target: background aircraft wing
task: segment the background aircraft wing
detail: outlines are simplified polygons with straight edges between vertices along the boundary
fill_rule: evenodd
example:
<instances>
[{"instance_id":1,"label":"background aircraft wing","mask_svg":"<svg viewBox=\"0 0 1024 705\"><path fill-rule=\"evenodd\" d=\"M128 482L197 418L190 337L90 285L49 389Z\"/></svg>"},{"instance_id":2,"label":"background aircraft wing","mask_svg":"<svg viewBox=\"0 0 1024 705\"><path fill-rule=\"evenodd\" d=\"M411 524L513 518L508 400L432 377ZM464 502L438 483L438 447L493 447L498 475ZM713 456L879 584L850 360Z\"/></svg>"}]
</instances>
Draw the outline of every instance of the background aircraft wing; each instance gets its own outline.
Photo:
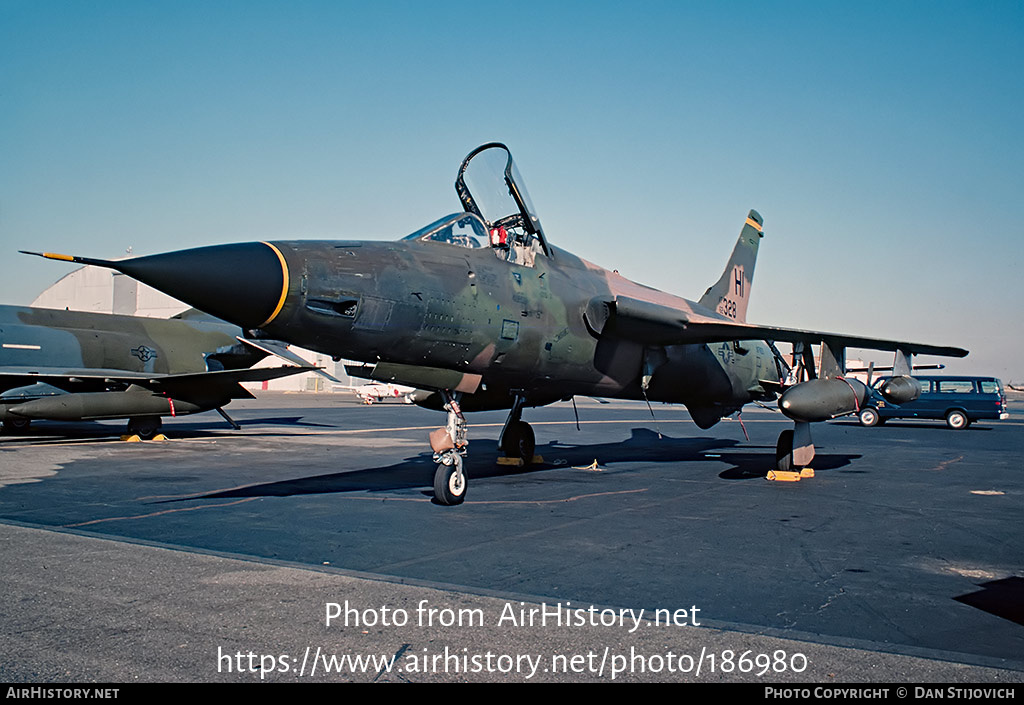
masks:
<instances>
[{"instance_id":1,"label":"background aircraft wing","mask_svg":"<svg viewBox=\"0 0 1024 705\"><path fill-rule=\"evenodd\" d=\"M241 386L239 382L261 382L303 372L313 371L318 368L306 365L263 368L252 368L179 374L129 373L122 370L46 368L0 367L0 389L6 390L38 383L44 383L68 392L108 391L112 388L126 388L133 385L171 396L189 396L197 391L207 394L213 389L223 390L231 398L252 398L251 394ZM19 395L18 401L25 401Z\"/></svg>"},{"instance_id":2,"label":"background aircraft wing","mask_svg":"<svg viewBox=\"0 0 1024 705\"><path fill-rule=\"evenodd\" d=\"M835 333L750 324L702 313L627 297L619 296L614 301L606 302L606 310L601 313L606 320L598 332L634 340L649 345L665 345L721 342L739 340L765 340L813 344L826 343L833 347L847 347L891 351L901 351L906 354L922 354L955 357L965 357L969 351L958 347L940 346ZM593 311L588 311L588 321L595 318Z\"/></svg>"}]
</instances>

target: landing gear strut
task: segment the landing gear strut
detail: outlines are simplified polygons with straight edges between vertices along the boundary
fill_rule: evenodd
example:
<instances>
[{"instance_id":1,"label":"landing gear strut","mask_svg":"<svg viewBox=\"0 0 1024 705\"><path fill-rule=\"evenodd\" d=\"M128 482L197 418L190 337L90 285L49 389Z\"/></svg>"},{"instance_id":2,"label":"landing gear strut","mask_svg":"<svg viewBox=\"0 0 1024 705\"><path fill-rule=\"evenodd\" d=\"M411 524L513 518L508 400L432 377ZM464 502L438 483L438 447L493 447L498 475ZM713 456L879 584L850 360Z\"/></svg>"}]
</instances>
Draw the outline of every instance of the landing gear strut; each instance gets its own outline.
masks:
<instances>
[{"instance_id":1,"label":"landing gear strut","mask_svg":"<svg viewBox=\"0 0 1024 705\"><path fill-rule=\"evenodd\" d=\"M515 458L521 460L524 466L532 464L535 451L535 435L531 426L527 423L521 420L522 410L526 398L517 395L499 439L499 449L509 458Z\"/></svg>"},{"instance_id":2,"label":"landing gear strut","mask_svg":"<svg viewBox=\"0 0 1024 705\"><path fill-rule=\"evenodd\" d=\"M443 391L444 407L448 413L447 427L437 429L430 434L430 441L434 454L433 459L437 465L434 476L434 485L435 499L441 504L450 506L460 504L464 501L468 480L463 469L463 459L467 452L468 444L466 438L467 424L456 399L449 391Z\"/></svg>"}]
</instances>

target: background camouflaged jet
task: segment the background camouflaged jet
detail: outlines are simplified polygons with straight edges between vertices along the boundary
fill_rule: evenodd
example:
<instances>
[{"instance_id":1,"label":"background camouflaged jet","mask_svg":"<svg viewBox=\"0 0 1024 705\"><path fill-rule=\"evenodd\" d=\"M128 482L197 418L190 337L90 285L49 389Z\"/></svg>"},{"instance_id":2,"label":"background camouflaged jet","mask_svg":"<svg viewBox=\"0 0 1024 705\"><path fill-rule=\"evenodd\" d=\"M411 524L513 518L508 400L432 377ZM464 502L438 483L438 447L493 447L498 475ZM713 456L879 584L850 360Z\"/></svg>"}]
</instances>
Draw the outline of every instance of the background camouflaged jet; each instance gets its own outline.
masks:
<instances>
[{"instance_id":1,"label":"background camouflaged jet","mask_svg":"<svg viewBox=\"0 0 1024 705\"><path fill-rule=\"evenodd\" d=\"M129 418L128 432L150 439L161 426L161 416L177 416L215 409L236 427L221 408L233 399L253 397L239 382L268 380L313 369L307 366L247 369L269 353L237 339L238 327L197 313L166 319L0 305L0 418L6 431L25 430L32 419L81 420Z\"/></svg>"}]
</instances>

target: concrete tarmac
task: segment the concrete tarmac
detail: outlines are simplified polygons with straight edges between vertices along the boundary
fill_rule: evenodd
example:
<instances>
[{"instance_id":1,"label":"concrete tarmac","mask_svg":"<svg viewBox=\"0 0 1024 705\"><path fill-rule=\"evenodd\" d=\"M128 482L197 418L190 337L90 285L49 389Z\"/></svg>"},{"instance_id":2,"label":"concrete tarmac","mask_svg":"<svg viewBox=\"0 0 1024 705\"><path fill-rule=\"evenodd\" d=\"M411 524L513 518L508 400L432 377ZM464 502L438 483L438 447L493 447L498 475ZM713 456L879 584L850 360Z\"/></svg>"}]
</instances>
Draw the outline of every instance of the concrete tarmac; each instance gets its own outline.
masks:
<instances>
[{"instance_id":1,"label":"concrete tarmac","mask_svg":"<svg viewBox=\"0 0 1024 705\"><path fill-rule=\"evenodd\" d=\"M268 394L228 408L243 428L234 432L211 413L165 423L166 442L124 443L116 439L121 424L37 424L30 434L0 439L0 543L2 547L0 681L187 681L671 681L981 683L1024 682L1024 550L1019 539L1024 514L1023 405L1013 402L1011 419L950 432L940 423L909 422L868 429L846 420L815 426L815 477L796 483L767 482L777 434L788 425L778 413L752 408L736 420L701 432L680 408L615 402L579 400L580 430L569 403L527 411L544 463L525 472L494 464L503 413L470 414L469 488L465 505L445 508L432 502L432 467L426 436L444 415L401 405L360 406L339 395Z\"/></svg>"}]
</instances>

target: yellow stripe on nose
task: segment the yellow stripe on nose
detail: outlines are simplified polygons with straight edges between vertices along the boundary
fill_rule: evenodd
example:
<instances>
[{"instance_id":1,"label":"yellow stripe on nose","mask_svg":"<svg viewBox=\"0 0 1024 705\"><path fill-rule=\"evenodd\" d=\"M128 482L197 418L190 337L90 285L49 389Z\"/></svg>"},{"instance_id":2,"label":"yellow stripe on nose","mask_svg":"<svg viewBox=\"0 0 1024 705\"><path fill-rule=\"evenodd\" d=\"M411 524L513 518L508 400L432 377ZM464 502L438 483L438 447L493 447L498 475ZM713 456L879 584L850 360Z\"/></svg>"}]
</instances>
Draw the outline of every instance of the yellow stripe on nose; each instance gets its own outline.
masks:
<instances>
[{"instance_id":1,"label":"yellow stripe on nose","mask_svg":"<svg viewBox=\"0 0 1024 705\"><path fill-rule=\"evenodd\" d=\"M282 290L277 305L269 317L257 327L260 328L267 326L278 316L283 307L286 300L289 287L289 276L287 264L282 254L278 248L272 244L267 242L261 242L270 248L277 256L280 262L282 271Z\"/></svg>"}]
</instances>

